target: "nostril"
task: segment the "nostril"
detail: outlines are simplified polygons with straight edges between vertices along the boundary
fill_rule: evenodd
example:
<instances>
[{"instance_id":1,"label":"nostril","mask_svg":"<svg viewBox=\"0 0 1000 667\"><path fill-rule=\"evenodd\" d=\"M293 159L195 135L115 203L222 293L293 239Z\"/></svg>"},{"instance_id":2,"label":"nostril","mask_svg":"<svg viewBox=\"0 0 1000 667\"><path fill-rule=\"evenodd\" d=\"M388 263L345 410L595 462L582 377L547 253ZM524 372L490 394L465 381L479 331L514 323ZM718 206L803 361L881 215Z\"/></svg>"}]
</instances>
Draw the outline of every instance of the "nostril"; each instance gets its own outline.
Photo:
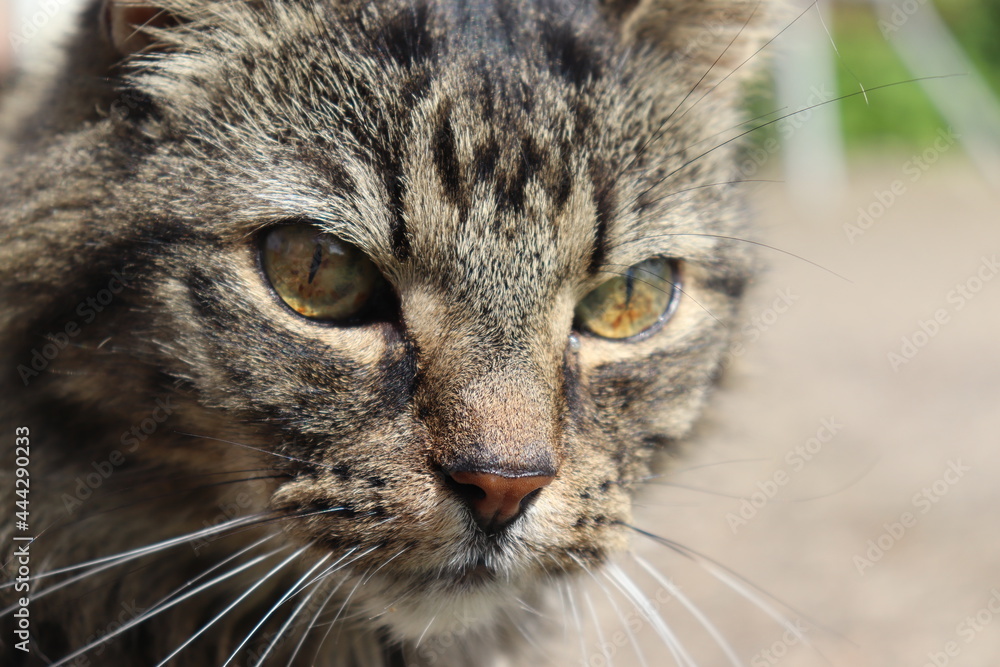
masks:
<instances>
[{"instance_id":1,"label":"nostril","mask_svg":"<svg viewBox=\"0 0 1000 667\"><path fill-rule=\"evenodd\" d=\"M465 470L444 471L451 487L458 497L469 506L479 525L488 532L497 530L508 524L520 515L524 508L540 493L541 489L553 481L555 475L541 474L530 474L517 476Z\"/></svg>"},{"instance_id":2,"label":"nostril","mask_svg":"<svg viewBox=\"0 0 1000 667\"><path fill-rule=\"evenodd\" d=\"M524 497L520 502L522 507L522 509L528 506L541 492L544 487L540 486L527 494Z\"/></svg>"},{"instance_id":3,"label":"nostril","mask_svg":"<svg viewBox=\"0 0 1000 667\"><path fill-rule=\"evenodd\" d=\"M470 506L486 498L486 491L474 484L458 482L451 474L445 473L447 483L450 489L462 500Z\"/></svg>"}]
</instances>

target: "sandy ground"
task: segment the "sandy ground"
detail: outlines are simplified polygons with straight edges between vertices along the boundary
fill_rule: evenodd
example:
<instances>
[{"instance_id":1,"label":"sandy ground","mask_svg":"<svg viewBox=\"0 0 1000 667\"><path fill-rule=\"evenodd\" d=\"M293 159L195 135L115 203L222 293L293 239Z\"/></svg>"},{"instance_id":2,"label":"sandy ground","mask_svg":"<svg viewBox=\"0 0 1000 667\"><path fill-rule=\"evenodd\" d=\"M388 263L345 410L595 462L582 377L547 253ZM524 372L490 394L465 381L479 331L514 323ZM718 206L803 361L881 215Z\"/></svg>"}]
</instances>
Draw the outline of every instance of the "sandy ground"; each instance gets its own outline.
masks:
<instances>
[{"instance_id":1,"label":"sandy ground","mask_svg":"<svg viewBox=\"0 0 1000 667\"><path fill-rule=\"evenodd\" d=\"M845 281L802 261L765 250L770 269L757 286L749 311L745 342L696 442L639 510L638 524L717 560L780 601L761 596L801 629L808 644L693 562L650 541L636 540L636 552L674 582L731 643L736 658L748 665L924 666L983 666L1000 664L1000 356L997 352L1000 292L1000 197L969 168L959 163L940 163L913 183L902 171L905 158L855 175L856 186L841 208L807 215L785 202L780 185L760 191L764 240L846 276ZM670 591L635 564L625 566L656 604L698 665L727 665L731 661ZM565 664L642 665L604 592L596 586L590 593L603 627L588 629L580 653ZM618 596L619 606L649 665L674 665L655 628ZM906 188L882 213L874 203L898 178ZM844 223L857 225L859 206L876 214L866 229L856 228L850 239ZM579 598L583 624L591 617L585 595Z\"/></svg>"}]
</instances>

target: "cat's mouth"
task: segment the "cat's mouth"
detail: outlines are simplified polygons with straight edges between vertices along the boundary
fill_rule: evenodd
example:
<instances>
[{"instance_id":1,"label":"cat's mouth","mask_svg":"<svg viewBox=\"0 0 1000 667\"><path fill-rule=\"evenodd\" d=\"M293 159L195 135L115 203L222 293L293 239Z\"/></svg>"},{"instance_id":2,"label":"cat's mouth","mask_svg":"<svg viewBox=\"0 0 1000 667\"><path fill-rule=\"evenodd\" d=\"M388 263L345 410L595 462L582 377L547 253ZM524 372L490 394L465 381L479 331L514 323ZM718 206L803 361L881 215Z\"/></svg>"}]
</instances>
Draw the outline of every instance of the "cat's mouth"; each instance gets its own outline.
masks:
<instances>
[{"instance_id":1,"label":"cat's mouth","mask_svg":"<svg viewBox=\"0 0 1000 667\"><path fill-rule=\"evenodd\" d=\"M475 595L502 587L512 586L516 587L523 578L530 575L516 557L502 551L484 549L467 553L465 557L443 566L429 570L411 572L411 578L407 586L417 586L443 594L460 596Z\"/></svg>"},{"instance_id":2,"label":"cat's mouth","mask_svg":"<svg viewBox=\"0 0 1000 667\"><path fill-rule=\"evenodd\" d=\"M476 563L459 568L456 572L453 580L454 584L457 588L470 588L490 584L497 580L497 574L495 570L487 565L483 559L479 559Z\"/></svg>"}]
</instances>

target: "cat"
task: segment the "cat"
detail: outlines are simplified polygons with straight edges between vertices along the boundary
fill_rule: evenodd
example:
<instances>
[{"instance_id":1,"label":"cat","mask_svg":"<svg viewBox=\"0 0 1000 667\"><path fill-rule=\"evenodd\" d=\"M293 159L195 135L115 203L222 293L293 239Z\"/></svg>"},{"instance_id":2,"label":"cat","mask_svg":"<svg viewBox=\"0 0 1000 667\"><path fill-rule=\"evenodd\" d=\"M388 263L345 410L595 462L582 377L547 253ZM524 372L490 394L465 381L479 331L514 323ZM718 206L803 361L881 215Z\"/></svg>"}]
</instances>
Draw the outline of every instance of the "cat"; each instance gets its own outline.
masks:
<instances>
[{"instance_id":1,"label":"cat","mask_svg":"<svg viewBox=\"0 0 1000 667\"><path fill-rule=\"evenodd\" d=\"M741 122L739 84L756 64L770 9L755 2L710 0L378 0L109 0L89 1L51 70L15 81L0 110L0 318L4 358L2 538L8 582L2 589L5 665L498 665L531 659L544 636L551 592L600 570L631 543L633 497L690 432L713 386L756 259L742 238L750 222L737 169L738 143L724 140Z\"/></svg>"}]
</instances>

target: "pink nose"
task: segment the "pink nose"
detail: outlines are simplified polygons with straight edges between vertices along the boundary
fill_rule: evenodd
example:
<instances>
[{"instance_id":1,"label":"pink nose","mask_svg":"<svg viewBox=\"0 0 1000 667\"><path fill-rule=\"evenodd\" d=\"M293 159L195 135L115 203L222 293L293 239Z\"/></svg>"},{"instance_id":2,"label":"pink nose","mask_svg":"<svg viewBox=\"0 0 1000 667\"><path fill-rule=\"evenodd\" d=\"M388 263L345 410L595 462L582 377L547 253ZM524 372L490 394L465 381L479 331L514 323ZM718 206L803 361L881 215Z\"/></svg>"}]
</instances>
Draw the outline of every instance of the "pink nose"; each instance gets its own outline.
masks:
<instances>
[{"instance_id":1,"label":"pink nose","mask_svg":"<svg viewBox=\"0 0 1000 667\"><path fill-rule=\"evenodd\" d=\"M477 522L488 533L503 527L514 519L521 513L526 498L554 481L554 475L533 475L517 477L508 477L492 473L471 471L458 471L448 474L457 485L456 491L470 507Z\"/></svg>"}]
</instances>

